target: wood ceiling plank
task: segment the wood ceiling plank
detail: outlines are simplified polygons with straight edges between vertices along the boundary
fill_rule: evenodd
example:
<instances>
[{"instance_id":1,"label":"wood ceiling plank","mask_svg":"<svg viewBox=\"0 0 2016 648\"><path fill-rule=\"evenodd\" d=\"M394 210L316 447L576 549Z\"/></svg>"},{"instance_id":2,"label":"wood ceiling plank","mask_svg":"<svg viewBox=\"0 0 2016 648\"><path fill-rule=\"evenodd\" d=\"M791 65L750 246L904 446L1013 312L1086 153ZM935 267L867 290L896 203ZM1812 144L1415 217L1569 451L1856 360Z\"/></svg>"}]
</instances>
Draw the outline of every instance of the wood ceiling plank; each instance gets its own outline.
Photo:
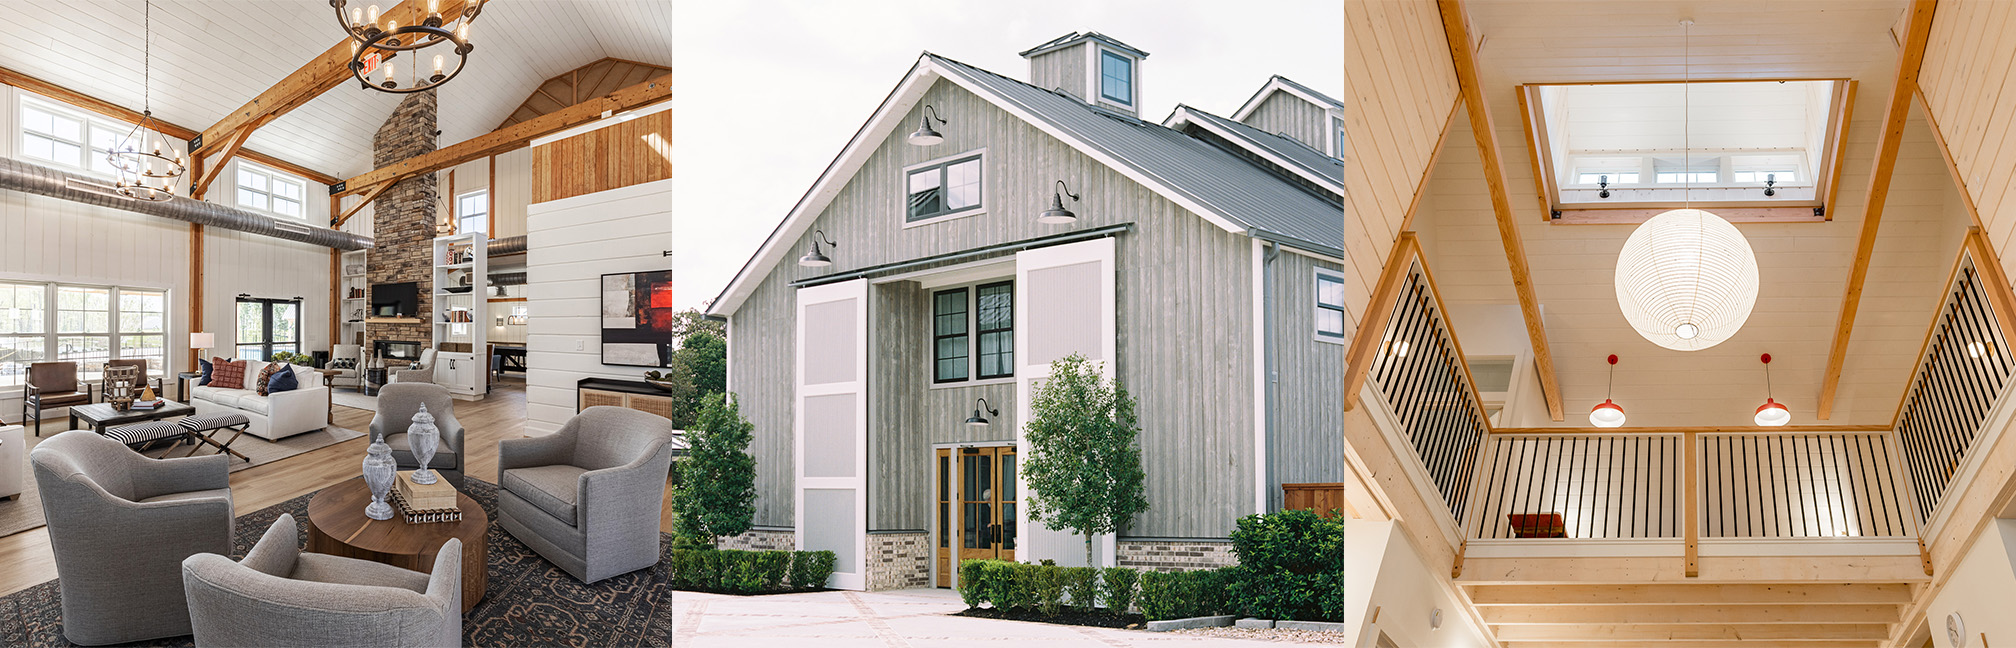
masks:
<instances>
[{"instance_id":1,"label":"wood ceiling plank","mask_svg":"<svg viewBox=\"0 0 2016 648\"><path fill-rule=\"evenodd\" d=\"M1587 641L1570 644L1575 648L1746 648L1752 646L1763 648L1784 648L1784 644L1773 642L1740 642L1709 640L1668 640L1649 643L1642 641ZM1884 642L1868 640L1817 640L1797 642L1796 648L1882 648ZM1541 643L1519 641L1500 644L1502 648L1559 648L1562 644L1550 642Z\"/></svg>"},{"instance_id":2,"label":"wood ceiling plank","mask_svg":"<svg viewBox=\"0 0 2016 648\"><path fill-rule=\"evenodd\" d=\"M1565 419L1562 397L1536 294L1532 286L1531 275L1510 197L1493 121L1478 70L1467 18L1462 0L1438 0L1447 41L1454 63L1463 99L1475 137L1496 221L1531 346L1550 418L1557 422Z\"/></svg>"},{"instance_id":3,"label":"wood ceiling plank","mask_svg":"<svg viewBox=\"0 0 2016 648\"><path fill-rule=\"evenodd\" d=\"M1507 585L1485 584L1467 586L1472 604L1479 606L1543 606L1672 605L1743 605L1908 604L1913 601L1912 585L1905 583L1746 584L1645 583L1640 584L1536 585Z\"/></svg>"},{"instance_id":4,"label":"wood ceiling plank","mask_svg":"<svg viewBox=\"0 0 2016 648\"><path fill-rule=\"evenodd\" d=\"M1622 606L1488 607L1482 609L1482 617L1491 625L1573 624L1598 625L1625 624L1659 624L1682 625L1833 623L1893 623L1899 620L1900 610L1897 604L1783 605L1655 605Z\"/></svg>"},{"instance_id":5,"label":"wood ceiling plank","mask_svg":"<svg viewBox=\"0 0 2016 648\"><path fill-rule=\"evenodd\" d=\"M1900 53L1895 84L1890 91L1877 153L1865 202L1865 214L1829 352L1815 417L1826 421L1831 418L1849 343L1863 291L1899 149L1909 115L1918 75L1924 57L1937 0L1913 0L1910 10L1910 25L1905 45Z\"/></svg>"},{"instance_id":6,"label":"wood ceiling plank","mask_svg":"<svg viewBox=\"0 0 2016 648\"><path fill-rule=\"evenodd\" d=\"M1501 641L1552 641L1569 642L1631 640L1651 641L1670 640L1770 641L1785 642L1787 646L1797 646L1799 641L1850 640L1879 641L1889 638L1889 625L1877 623L1835 623L1831 624L1738 624L1716 625L1653 624L1599 625L1514 625L1497 627L1494 634Z\"/></svg>"},{"instance_id":7,"label":"wood ceiling plank","mask_svg":"<svg viewBox=\"0 0 2016 648\"><path fill-rule=\"evenodd\" d=\"M1842 556L1824 555L1779 556L1702 556L1698 563L1698 578L1689 576L1680 561L1637 557L1526 558L1467 558L1462 581L1467 584L1590 584L1650 582L1687 583L1830 582L1836 583L1855 582L1878 583L1921 582L1928 580L1916 551L1908 554Z\"/></svg>"},{"instance_id":8,"label":"wood ceiling plank","mask_svg":"<svg viewBox=\"0 0 2016 648\"><path fill-rule=\"evenodd\" d=\"M345 191L338 193L338 197L356 194L382 183L391 184L419 175L517 148L538 137L598 120L605 111L620 112L653 104L671 98L670 83L654 80L529 120L429 153L374 170L347 180Z\"/></svg>"},{"instance_id":9,"label":"wood ceiling plank","mask_svg":"<svg viewBox=\"0 0 2016 648\"><path fill-rule=\"evenodd\" d=\"M617 58L605 57L550 78L538 85L534 92L502 121L497 128L501 129L575 104L584 99L604 96L622 88L631 87L662 76L669 81L670 68ZM631 71L637 69L645 70L641 77Z\"/></svg>"}]
</instances>

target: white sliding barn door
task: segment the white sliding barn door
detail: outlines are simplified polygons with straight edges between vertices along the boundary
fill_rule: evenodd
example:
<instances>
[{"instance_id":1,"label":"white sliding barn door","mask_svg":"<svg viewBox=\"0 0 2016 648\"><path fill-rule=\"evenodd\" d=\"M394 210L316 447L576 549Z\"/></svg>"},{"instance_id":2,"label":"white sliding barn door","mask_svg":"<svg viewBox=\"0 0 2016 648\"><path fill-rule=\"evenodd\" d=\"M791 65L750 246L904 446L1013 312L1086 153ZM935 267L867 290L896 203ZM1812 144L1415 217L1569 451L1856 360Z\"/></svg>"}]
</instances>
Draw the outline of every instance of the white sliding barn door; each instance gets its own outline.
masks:
<instances>
[{"instance_id":1,"label":"white sliding barn door","mask_svg":"<svg viewBox=\"0 0 2016 648\"><path fill-rule=\"evenodd\" d=\"M865 588L866 492L867 280L800 288L797 293L796 388L794 455L796 466L795 530L798 550L832 550L838 559L827 587L858 590Z\"/></svg>"},{"instance_id":2,"label":"white sliding barn door","mask_svg":"<svg viewBox=\"0 0 2016 648\"><path fill-rule=\"evenodd\" d=\"M1115 369L1116 344L1115 238L1100 239L1021 251L1017 254L1014 336L1017 355L1017 421L1026 424L1031 418L1031 402L1034 389L1048 375L1051 362L1077 352L1103 365L1109 377ZM1030 521L1026 504L1018 510L1019 542L1017 557L1026 563L1052 558L1061 566L1084 566L1085 548L1083 537L1069 530L1053 530ZM1095 549L1102 566L1114 566L1115 540L1110 533L1097 539ZM1016 443L1024 463L1030 455L1021 427L1017 426ZM1029 492L1018 471L1018 493Z\"/></svg>"}]
</instances>

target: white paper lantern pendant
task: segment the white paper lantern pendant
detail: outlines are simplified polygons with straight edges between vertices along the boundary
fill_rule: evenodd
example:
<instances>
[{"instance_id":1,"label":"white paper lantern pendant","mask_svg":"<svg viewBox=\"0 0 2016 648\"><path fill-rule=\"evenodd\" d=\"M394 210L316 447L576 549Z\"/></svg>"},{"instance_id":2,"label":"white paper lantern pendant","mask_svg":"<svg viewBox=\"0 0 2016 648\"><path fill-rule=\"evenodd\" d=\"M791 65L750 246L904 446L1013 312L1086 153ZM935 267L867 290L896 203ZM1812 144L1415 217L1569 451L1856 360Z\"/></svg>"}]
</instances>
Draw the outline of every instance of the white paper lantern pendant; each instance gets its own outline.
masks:
<instances>
[{"instance_id":1,"label":"white paper lantern pendant","mask_svg":"<svg viewBox=\"0 0 2016 648\"><path fill-rule=\"evenodd\" d=\"M1737 334L1751 313L1758 294L1759 278L1755 255L1740 231L1723 219L1707 211L1689 208L1666 211L1641 224L1625 243L1616 263L1615 294L1624 317L1642 337L1660 346L1681 351L1694 351L1713 347Z\"/></svg>"}]
</instances>

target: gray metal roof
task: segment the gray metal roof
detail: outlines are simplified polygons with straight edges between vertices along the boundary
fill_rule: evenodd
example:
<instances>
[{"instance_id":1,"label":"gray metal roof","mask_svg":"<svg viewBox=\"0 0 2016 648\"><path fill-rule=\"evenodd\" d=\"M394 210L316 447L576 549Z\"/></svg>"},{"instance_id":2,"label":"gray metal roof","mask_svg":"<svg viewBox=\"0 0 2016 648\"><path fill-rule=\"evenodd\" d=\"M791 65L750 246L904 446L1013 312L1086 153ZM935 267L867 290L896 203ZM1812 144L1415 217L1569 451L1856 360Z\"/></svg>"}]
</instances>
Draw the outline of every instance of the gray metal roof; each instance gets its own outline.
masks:
<instances>
[{"instance_id":1,"label":"gray metal roof","mask_svg":"<svg viewBox=\"0 0 2016 648\"><path fill-rule=\"evenodd\" d=\"M943 69L995 94L996 98L1022 108L1025 112L1103 152L1141 174L1163 180L1170 189L1249 229L1314 246L1318 250L1340 250L1343 243L1342 204L1321 196L1217 146L1163 126L1103 108L1095 108L1074 97L1044 89L929 53L925 54Z\"/></svg>"},{"instance_id":2,"label":"gray metal roof","mask_svg":"<svg viewBox=\"0 0 2016 648\"><path fill-rule=\"evenodd\" d=\"M1332 107L1340 110L1344 109L1343 103L1338 100L1304 85L1287 78L1276 74L1274 77L1283 83L1294 87L1312 96L1328 103Z\"/></svg>"},{"instance_id":3,"label":"gray metal roof","mask_svg":"<svg viewBox=\"0 0 2016 648\"><path fill-rule=\"evenodd\" d=\"M1017 54L1026 58L1049 51L1074 45L1079 41L1089 39L1096 40L1116 49L1120 49L1133 54L1140 58L1146 58L1150 55L1144 51L1097 32L1078 32L1074 31Z\"/></svg>"},{"instance_id":4,"label":"gray metal roof","mask_svg":"<svg viewBox=\"0 0 2016 648\"><path fill-rule=\"evenodd\" d=\"M1313 173L1329 179L1341 187L1343 183L1343 161L1326 155L1299 141L1279 134L1265 132L1241 122L1217 116L1190 106L1180 106L1188 113L1238 137L1246 143L1270 152Z\"/></svg>"}]
</instances>

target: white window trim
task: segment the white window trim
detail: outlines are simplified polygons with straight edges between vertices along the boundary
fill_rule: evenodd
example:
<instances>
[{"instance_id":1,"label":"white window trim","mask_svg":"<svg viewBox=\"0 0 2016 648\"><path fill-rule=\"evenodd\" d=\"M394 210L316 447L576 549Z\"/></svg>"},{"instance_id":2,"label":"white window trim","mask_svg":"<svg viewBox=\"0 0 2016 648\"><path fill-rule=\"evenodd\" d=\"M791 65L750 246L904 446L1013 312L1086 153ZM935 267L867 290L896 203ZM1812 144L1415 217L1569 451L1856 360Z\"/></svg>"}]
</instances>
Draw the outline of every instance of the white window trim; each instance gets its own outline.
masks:
<instances>
[{"instance_id":1,"label":"white window trim","mask_svg":"<svg viewBox=\"0 0 2016 648\"><path fill-rule=\"evenodd\" d=\"M927 361L924 365L924 383L931 389L958 389L1003 384L1016 383L1015 364L1011 362L1010 375L990 378L978 378L979 368L978 318L979 312L977 287L1006 282L1012 286L1016 278L1011 269L1010 273L988 278L924 287L927 305L923 316L926 321ZM935 295L941 291L966 289L967 312L968 362L967 378L953 381L937 382L936 375ZM1020 309L1020 304L1011 302L1011 308ZM1022 350L1013 348L1012 354L1019 355ZM1011 319L1011 345L1014 339L1012 333L1014 324ZM1015 294L1011 288L1011 301Z\"/></svg>"},{"instance_id":2,"label":"white window trim","mask_svg":"<svg viewBox=\"0 0 2016 648\"><path fill-rule=\"evenodd\" d=\"M1122 50L1106 46L1095 41L1088 48L1089 56L1087 77L1088 83L1086 98L1096 105L1107 105L1119 110L1138 113L1142 98L1140 66L1141 58ZM1130 61L1130 92L1132 96L1131 104L1119 103L1105 98L1102 91L1102 61L1104 52L1109 52Z\"/></svg>"},{"instance_id":3,"label":"white window trim","mask_svg":"<svg viewBox=\"0 0 2016 648\"><path fill-rule=\"evenodd\" d=\"M1342 111L1332 110L1326 110L1325 116L1328 136L1325 140L1327 152L1331 158L1343 159L1342 141L1348 131L1344 127L1344 117Z\"/></svg>"},{"instance_id":4,"label":"white window trim","mask_svg":"<svg viewBox=\"0 0 2016 648\"><path fill-rule=\"evenodd\" d=\"M900 228L905 229L983 215L988 212L992 193L991 180L992 174L988 166L988 149L983 147L910 165L902 168L898 175L899 190L897 194L903 197L904 207L898 217L904 221ZM978 156L981 174L981 197L979 205L965 210L914 221L907 220L907 200L909 193L908 178L913 171L939 165L964 158Z\"/></svg>"},{"instance_id":5,"label":"white window trim","mask_svg":"<svg viewBox=\"0 0 2016 648\"><path fill-rule=\"evenodd\" d=\"M309 221L309 188L311 184L306 178L258 164L254 164L242 159L232 161L236 166L232 173L231 193L233 205L241 209L267 214L280 218L291 219ZM301 206L301 214L291 216L271 209L275 194L273 187L273 182L288 182L300 185L301 189L300 199L296 200ZM248 171L266 176L268 189L264 191L242 187L239 183L240 176ZM242 204L238 198L238 191L250 191L266 195L268 207L263 209Z\"/></svg>"},{"instance_id":6,"label":"white window trim","mask_svg":"<svg viewBox=\"0 0 2016 648\"><path fill-rule=\"evenodd\" d=\"M63 361L58 355L58 340L63 337L103 337L107 339L107 360L121 359L123 337L161 335L161 367L150 366L150 374L157 378L176 372L175 357L179 349L174 343L176 328L174 291L166 287L128 286L29 279L10 279L0 276L0 284L21 285L38 285L44 289L43 334L9 334L10 337L41 337L44 341L42 362ZM108 291L107 321L109 333L65 334L57 331L61 308L57 306L59 288L103 289ZM162 330L158 333L123 333L119 325L119 301L122 291L160 293L163 299ZM25 393L25 384L0 387L0 397L19 398ZM78 360L82 375L85 360Z\"/></svg>"},{"instance_id":7,"label":"white window trim","mask_svg":"<svg viewBox=\"0 0 2016 648\"><path fill-rule=\"evenodd\" d=\"M457 232L462 233L466 232L461 226L462 221L471 216L463 212L463 202L466 198L479 194L484 195L484 210L481 214L486 219L484 232L487 236L491 235L489 223L493 208L491 196L489 194L489 188L485 187L455 195L454 208Z\"/></svg>"},{"instance_id":8,"label":"white window trim","mask_svg":"<svg viewBox=\"0 0 2016 648\"><path fill-rule=\"evenodd\" d=\"M117 174L104 172L86 165L82 166L40 158L30 158L25 151L27 140L25 124L25 108L30 107L80 121L83 129L81 146L87 157L91 154L91 128L102 127L114 131L117 136L122 138L134 128L133 124L127 123L75 106L21 89L13 106L13 117L9 134L13 141L13 146L10 150L14 159L40 164L52 165L64 170L99 178L117 180Z\"/></svg>"},{"instance_id":9,"label":"white window trim","mask_svg":"<svg viewBox=\"0 0 2016 648\"><path fill-rule=\"evenodd\" d=\"M1349 310L1348 306L1341 309L1345 314L1345 335L1332 337L1323 333L1317 326L1316 315L1327 307L1322 304L1320 286L1325 279L1348 285L1342 272L1319 267L1314 269L1310 285L1314 291L1311 297L1312 310L1310 323L1312 338L1319 342L1340 345L1347 345L1351 342L1347 332L1351 331Z\"/></svg>"}]
</instances>

